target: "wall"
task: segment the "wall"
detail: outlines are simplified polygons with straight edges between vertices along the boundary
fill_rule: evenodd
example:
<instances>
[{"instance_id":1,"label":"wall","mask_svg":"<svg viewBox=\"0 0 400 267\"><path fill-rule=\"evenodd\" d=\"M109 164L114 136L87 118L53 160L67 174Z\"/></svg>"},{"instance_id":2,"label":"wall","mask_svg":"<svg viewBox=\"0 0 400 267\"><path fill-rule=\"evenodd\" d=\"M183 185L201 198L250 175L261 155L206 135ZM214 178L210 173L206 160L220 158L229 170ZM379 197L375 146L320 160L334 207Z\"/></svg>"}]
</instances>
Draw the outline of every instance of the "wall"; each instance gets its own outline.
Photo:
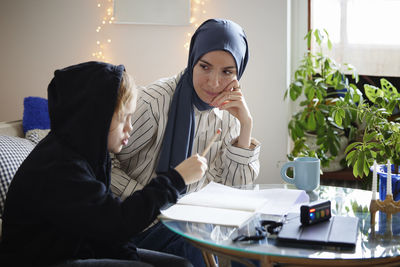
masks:
<instances>
[{"instance_id":1,"label":"wall","mask_svg":"<svg viewBox=\"0 0 400 267\"><path fill-rule=\"evenodd\" d=\"M288 32L287 61L287 84L289 84L293 78L294 73L300 64L304 56L307 51L307 43L304 39L308 31L308 0L288 0ZM289 97L284 100L288 108L287 121L291 121L290 120L293 114L297 113L300 109L300 102L304 100L301 96L296 102L291 101ZM288 140L287 153L290 153L293 148L294 144L290 137L288 135Z\"/></svg>"},{"instance_id":2,"label":"wall","mask_svg":"<svg viewBox=\"0 0 400 267\"><path fill-rule=\"evenodd\" d=\"M93 60L92 54L96 49L97 27L103 15L101 8L97 8L97 1L91 0L1 0L0 32L1 40L0 57L2 61L0 68L0 121L21 119L23 110L23 98L27 96L37 96L46 97L47 86L55 69L88 60ZM261 163L261 171L258 182L263 183L280 183L279 166L286 160L287 140L287 122L288 114L287 107L283 100L284 91L286 87L287 51L287 1L277 0L206 0L206 17L222 17L231 19L242 25L247 34L250 48L250 61L241 82L242 87L255 122L253 135L262 142ZM191 26L170 26L124 25L113 24L107 27L107 33L112 41L107 52L113 64L124 64L129 72L134 76L139 85L144 85L159 78L173 75L185 67L187 59L187 51L183 46L187 39L186 33L192 31Z\"/></svg>"}]
</instances>

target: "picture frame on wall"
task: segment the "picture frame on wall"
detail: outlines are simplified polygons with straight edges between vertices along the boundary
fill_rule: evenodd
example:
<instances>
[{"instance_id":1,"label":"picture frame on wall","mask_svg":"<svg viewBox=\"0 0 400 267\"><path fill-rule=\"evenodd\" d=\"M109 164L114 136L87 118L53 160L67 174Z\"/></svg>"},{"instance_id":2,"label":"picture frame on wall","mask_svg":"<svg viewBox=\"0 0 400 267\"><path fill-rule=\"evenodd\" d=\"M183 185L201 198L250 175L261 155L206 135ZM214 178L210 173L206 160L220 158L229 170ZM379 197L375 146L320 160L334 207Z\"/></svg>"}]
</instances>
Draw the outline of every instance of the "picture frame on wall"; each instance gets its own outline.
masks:
<instances>
[{"instance_id":1,"label":"picture frame on wall","mask_svg":"<svg viewBox=\"0 0 400 267\"><path fill-rule=\"evenodd\" d=\"M190 7L191 5L190 0L114 0L114 23L119 24L136 24L159 25L185 26L190 25Z\"/></svg>"}]
</instances>

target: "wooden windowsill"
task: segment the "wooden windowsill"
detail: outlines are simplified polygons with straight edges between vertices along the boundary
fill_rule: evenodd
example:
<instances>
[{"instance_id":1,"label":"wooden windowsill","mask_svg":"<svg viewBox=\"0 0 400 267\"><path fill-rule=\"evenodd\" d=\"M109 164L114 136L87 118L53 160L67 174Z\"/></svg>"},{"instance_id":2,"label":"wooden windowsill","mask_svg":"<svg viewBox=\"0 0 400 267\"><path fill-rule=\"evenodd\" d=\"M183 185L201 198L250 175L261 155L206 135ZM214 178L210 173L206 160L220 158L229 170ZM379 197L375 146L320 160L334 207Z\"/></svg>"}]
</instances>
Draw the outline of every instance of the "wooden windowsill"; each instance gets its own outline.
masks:
<instances>
[{"instance_id":1,"label":"wooden windowsill","mask_svg":"<svg viewBox=\"0 0 400 267\"><path fill-rule=\"evenodd\" d=\"M350 181L357 181L358 179L353 176L353 170L350 168L346 168L344 169L339 171L331 172L324 172L323 176L322 174L321 176L321 180L331 180Z\"/></svg>"},{"instance_id":2,"label":"wooden windowsill","mask_svg":"<svg viewBox=\"0 0 400 267\"><path fill-rule=\"evenodd\" d=\"M324 172L324 174L320 176L320 181L321 185L325 185L334 186L354 188L368 190L372 189L371 188L371 176L370 178L371 174L367 177L359 178L354 177L353 174L352 168L346 168L344 169L339 171L331 172Z\"/></svg>"}]
</instances>

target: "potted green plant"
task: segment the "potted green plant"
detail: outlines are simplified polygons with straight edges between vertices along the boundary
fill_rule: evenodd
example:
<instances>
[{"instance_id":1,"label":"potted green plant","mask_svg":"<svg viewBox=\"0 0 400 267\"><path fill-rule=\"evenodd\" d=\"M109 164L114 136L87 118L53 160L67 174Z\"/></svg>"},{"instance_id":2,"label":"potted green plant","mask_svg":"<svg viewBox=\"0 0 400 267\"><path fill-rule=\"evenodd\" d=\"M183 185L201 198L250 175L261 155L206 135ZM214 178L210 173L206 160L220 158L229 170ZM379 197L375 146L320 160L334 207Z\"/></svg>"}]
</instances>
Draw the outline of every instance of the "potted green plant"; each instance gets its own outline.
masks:
<instances>
[{"instance_id":1,"label":"potted green plant","mask_svg":"<svg viewBox=\"0 0 400 267\"><path fill-rule=\"evenodd\" d=\"M392 174L392 187L395 199L400 198L400 194L395 197L400 190L400 177L399 173L400 157L400 122L393 113L398 110L400 102L400 94L394 86L387 80L383 78L380 80L381 88L369 85L364 86L366 96L373 104L361 101L357 108L357 115L360 121L363 122L363 137L361 141L354 142L347 146L345 151L347 154L346 159L348 166L353 166L353 175L356 177L363 177L368 175L374 160L384 165L379 166L378 170L381 180L380 188L381 198L385 196L386 183L382 183L382 179L386 179L386 164L389 160L392 164L391 168Z\"/></svg>"},{"instance_id":2,"label":"potted green plant","mask_svg":"<svg viewBox=\"0 0 400 267\"><path fill-rule=\"evenodd\" d=\"M320 158L322 167L329 167L330 162L338 156L342 145L344 158L344 149L348 143L342 144L341 139L345 134L352 140L356 129L354 123L356 119L356 104L362 98L362 94L353 83L350 83L344 72L351 72L354 80L358 82L358 76L354 68L348 64L341 65L337 63L330 57L323 52L323 47L326 46L328 50L332 49L332 44L326 30L322 31L317 29L308 32L304 39L307 40L309 48L314 37L317 46L316 53L309 50L306 52L299 66L295 71L293 80L286 91L284 98L288 97L294 102L300 99L299 110L292 116L288 125L290 136L294 143L293 149L287 157L291 160L296 157L303 156L310 156ZM308 136L314 135L316 140L314 145L311 145ZM341 106L350 106L354 109L342 109Z\"/></svg>"}]
</instances>

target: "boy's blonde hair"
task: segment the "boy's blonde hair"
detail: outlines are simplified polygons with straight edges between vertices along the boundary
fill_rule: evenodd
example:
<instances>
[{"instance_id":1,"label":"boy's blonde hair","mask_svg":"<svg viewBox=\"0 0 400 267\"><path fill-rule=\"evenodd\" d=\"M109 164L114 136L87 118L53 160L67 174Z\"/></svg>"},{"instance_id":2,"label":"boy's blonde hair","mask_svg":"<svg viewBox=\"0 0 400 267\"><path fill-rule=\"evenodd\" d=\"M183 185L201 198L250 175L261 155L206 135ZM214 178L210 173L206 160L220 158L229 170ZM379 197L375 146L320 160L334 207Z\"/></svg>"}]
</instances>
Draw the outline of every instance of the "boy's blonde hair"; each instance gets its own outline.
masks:
<instances>
[{"instance_id":1,"label":"boy's blonde hair","mask_svg":"<svg viewBox=\"0 0 400 267\"><path fill-rule=\"evenodd\" d=\"M126 104L135 99L136 97L137 92L136 86L133 79L131 75L124 71L122 75L120 86L118 90L117 100L116 105L114 112L118 114L119 119L123 119L122 118Z\"/></svg>"}]
</instances>

